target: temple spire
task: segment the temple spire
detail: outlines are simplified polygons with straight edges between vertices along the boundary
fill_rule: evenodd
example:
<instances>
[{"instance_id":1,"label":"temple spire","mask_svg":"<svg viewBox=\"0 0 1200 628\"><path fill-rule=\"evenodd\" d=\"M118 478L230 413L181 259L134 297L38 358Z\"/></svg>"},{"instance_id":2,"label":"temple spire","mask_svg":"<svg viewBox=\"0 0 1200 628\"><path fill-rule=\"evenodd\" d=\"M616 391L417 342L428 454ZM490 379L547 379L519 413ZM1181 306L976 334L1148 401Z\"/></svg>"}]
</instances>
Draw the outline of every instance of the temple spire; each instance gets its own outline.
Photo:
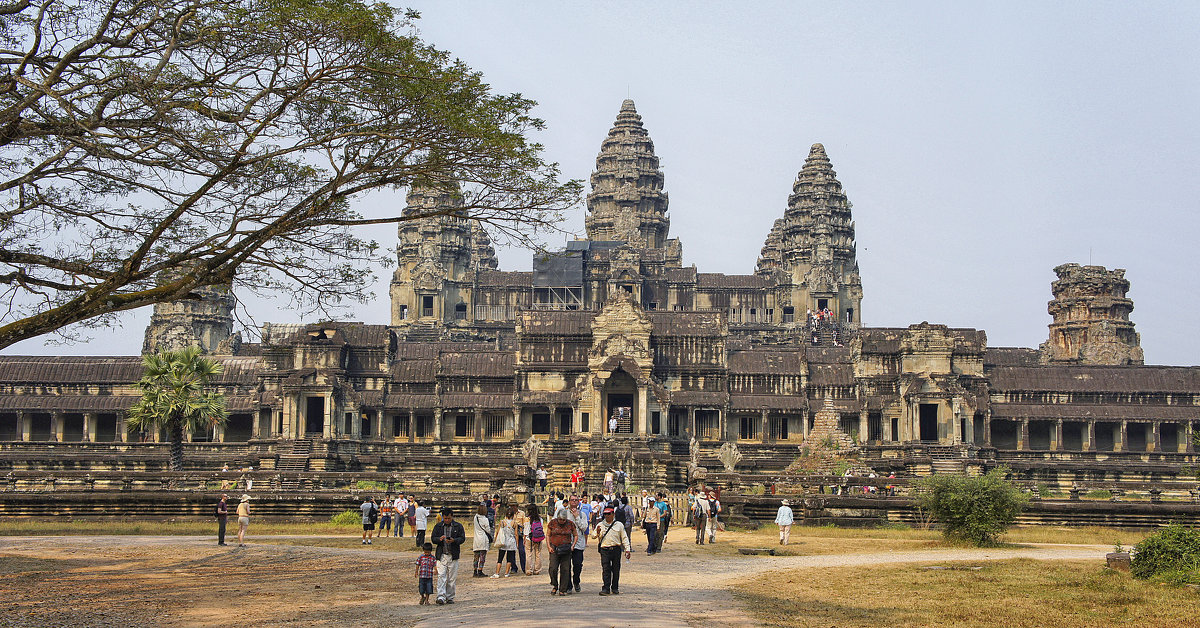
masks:
<instances>
[{"instance_id":1,"label":"temple spire","mask_svg":"<svg viewBox=\"0 0 1200 628\"><path fill-rule=\"evenodd\" d=\"M585 225L589 239L597 241L624 241L643 248L661 248L666 244L669 228L667 213L668 199L664 190L664 179L654 147L632 100L626 99L622 104L615 121L601 147L591 179L592 190L587 199L588 214Z\"/></svg>"}]
</instances>

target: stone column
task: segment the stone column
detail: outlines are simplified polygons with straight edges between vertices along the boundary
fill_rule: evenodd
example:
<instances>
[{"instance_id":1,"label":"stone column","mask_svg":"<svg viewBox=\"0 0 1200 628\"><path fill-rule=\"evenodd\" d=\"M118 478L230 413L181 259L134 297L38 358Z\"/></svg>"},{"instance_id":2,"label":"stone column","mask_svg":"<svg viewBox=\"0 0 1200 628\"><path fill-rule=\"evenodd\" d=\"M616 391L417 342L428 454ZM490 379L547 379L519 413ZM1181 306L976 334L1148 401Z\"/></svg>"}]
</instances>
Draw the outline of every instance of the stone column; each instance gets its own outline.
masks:
<instances>
[{"instance_id":1,"label":"stone column","mask_svg":"<svg viewBox=\"0 0 1200 628\"><path fill-rule=\"evenodd\" d=\"M880 417L882 437L884 441L890 441L894 440L891 428L891 421L881 413Z\"/></svg>"},{"instance_id":2,"label":"stone column","mask_svg":"<svg viewBox=\"0 0 1200 628\"><path fill-rule=\"evenodd\" d=\"M769 431L770 424L769 413L768 409L761 409L761 442L766 444L771 442Z\"/></svg>"},{"instance_id":3,"label":"stone column","mask_svg":"<svg viewBox=\"0 0 1200 628\"><path fill-rule=\"evenodd\" d=\"M1018 427L1017 444L1017 449L1023 451L1028 449L1029 444L1028 439L1029 439L1028 432L1028 419L1021 419Z\"/></svg>"},{"instance_id":4,"label":"stone column","mask_svg":"<svg viewBox=\"0 0 1200 628\"><path fill-rule=\"evenodd\" d=\"M1083 451L1095 451L1095 419L1089 419L1086 423L1085 439L1083 445Z\"/></svg>"},{"instance_id":5,"label":"stone column","mask_svg":"<svg viewBox=\"0 0 1200 628\"><path fill-rule=\"evenodd\" d=\"M688 429L690 437L695 438L699 441L700 439L697 430L697 426L695 413L696 409L694 406L688 408Z\"/></svg>"},{"instance_id":6,"label":"stone column","mask_svg":"<svg viewBox=\"0 0 1200 628\"><path fill-rule=\"evenodd\" d=\"M116 431L117 429L116 439L120 442L128 442L128 437L127 414L124 412L117 412Z\"/></svg>"},{"instance_id":7,"label":"stone column","mask_svg":"<svg viewBox=\"0 0 1200 628\"><path fill-rule=\"evenodd\" d=\"M1054 429L1052 436L1050 447L1051 451L1061 451L1063 448L1063 435L1064 427L1062 419L1056 419Z\"/></svg>"},{"instance_id":8,"label":"stone column","mask_svg":"<svg viewBox=\"0 0 1200 628\"><path fill-rule=\"evenodd\" d=\"M478 407L474 409L473 424L473 428L476 443L484 440L484 435L483 414L482 409Z\"/></svg>"},{"instance_id":9,"label":"stone column","mask_svg":"<svg viewBox=\"0 0 1200 628\"><path fill-rule=\"evenodd\" d=\"M88 412L83 414L83 431L82 440L85 442L96 442L97 417L96 413Z\"/></svg>"},{"instance_id":10,"label":"stone column","mask_svg":"<svg viewBox=\"0 0 1200 628\"><path fill-rule=\"evenodd\" d=\"M1114 439L1114 451L1122 452L1127 450L1127 421L1121 421L1117 435L1117 438Z\"/></svg>"},{"instance_id":11,"label":"stone column","mask_svg":"<svg viewBox=\"0 0 1200 628\"><path fill-rule=\"evenodd\" d=\"M223 424L216 426L214 437L215 435L216 442L225 442L225 425Z\"/></svg>"},{"instance_id":12,"label":"stone column","mask_svg":"<svg viewBox=\"0 0 1200 628\"><path fill-rule=\"evenodd\" d=\"M988 447L992 447L992 424L990 414L984 416L984 445Z\"/></svg>"},{"instance_id":13,"label":"stone column","mask_svg":"<svg viewBox=\"0 0 1200 628\"><path fill-rule=\"evenodd\" d=\"M53 439L57 442L63 442L64 436L64 429L65 417L64 413L57 411L51 413L51 428Z\"/></svg>"},{"instance_id":14,"label":"stone column","mask_svg":"<svg viewBox=\"0 0 1200 628\"><path fill-rule=\"evenodd\" d=\"M30 412L24 411L20 411L18 414L18 427L20 440L27 442L31 440L32 417Z\"/></svg>"},{"instance_id":15,"label":"stone column","mask_svg":"<svg viewBox=\"0 0 1200 628\"><path fill-rule=\"evenodd\" d=\"M865 443L868 441L870 436L869 431L869 422L867 410L860 410L859 419L859 443Z\"/></svg>"},{"instance_id":16,"label":"stone column","mask_svg":"<svg viewBox=\"0 0 1200 628\"><path fill-rule=\"evenodd\" d=\"M324 404L322 436L328 440L334 436L334 415L335 410L332 395L324 396ZM382 414L376 413L377 419L376 423L379 425L378 429L382 438Z\"/></svg>"},{"instance_id":17,"label":"stone column","mask_svg":"<svg viewBox=\"0 0 1200 628\"><path fill-rule=\"evenodd\" d=\"M410 409L408 412L408 442L415 442L416 415L414 410Z\"/></svg>"},{"instance_id":18,"label":"stone column","mask_svg":"<svg viewBox=\"0 0 1200 628\"><path fill-rule=\"evenodd\" d=\"M1162 447L1161 438L1161 424L1158 420L1151 423L1152 437L1149 444L1148 451L1161 452Z\"/></svg>"},{"instance_id":19,"label":"stone column","mask_svg":"<svg viewBox=\"0 0 1200 628\"><path fill-rule=\"evenodd\" d=\"M440 442L445 440L442 423L442 413L440 408L434 408L434 428L433 430L434 440Z\"/></svg>"},{"instance_id":20,"label":"stone column","mask_svg":"<svg viewBox=\"0 0 1200 628\"><path fill-rule=\"evenodd\" d=\"M1195 449L1193 440L1194 436L1194 426L1192 421L1190 420L1185 422L1184 436L1185 434L1183 452L1190 453L1194 452Z\"/></svg>"},{"instance_id":21,"label":"stone column","mask_svg":"<svg viewBox=\"0 0 1200 628\"><path fill-rule=\"evenodd\" d=\"M646 386L638 386L638 400L637 421L633 431L639 436L644 436L647 434L648 412L648 392Z\"/></svg>"},{"instance_id":22,"label":"stone column","mask_svg":"<svg viewBox=\"0 0 1200 628\"><path fill-rule=\"evenodd\" d=\"M809 420L808 411L805 411L801 417L802 421L801 430L803 439L807 440L809 433Z\"/></svg>"}]
</instances>

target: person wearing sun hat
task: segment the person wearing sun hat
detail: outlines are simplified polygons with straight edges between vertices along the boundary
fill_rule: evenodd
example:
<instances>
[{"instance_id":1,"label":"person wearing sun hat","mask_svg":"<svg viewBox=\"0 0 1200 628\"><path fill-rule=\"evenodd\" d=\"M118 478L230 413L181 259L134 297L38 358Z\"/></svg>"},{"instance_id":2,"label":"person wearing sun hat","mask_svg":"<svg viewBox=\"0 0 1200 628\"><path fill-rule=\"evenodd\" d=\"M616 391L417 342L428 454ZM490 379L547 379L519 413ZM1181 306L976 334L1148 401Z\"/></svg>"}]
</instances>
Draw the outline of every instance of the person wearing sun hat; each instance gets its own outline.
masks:
<instances>
[{"instance_id":1,"label":"person wearing sun hat","mask_svg":"<svg viewBox=\"0 0 1200 628\"><path fill-rule=\"evenodd\" d=\"M775 522L779 527L780 541L780 545L787 545L790 539L790 529L794 520L794 515L788 499L783 499L781 505L777 512Z\"/></svg>"},{"instance_id":2,"label":"person wearing sun hat","mask_svg":"<svg viewBox=\"0 0 1200 628\"><path fill-rule=\"evenodd\" d=\"M243 494L237 508L238 524L238 539L239 547L245 547L244 541L249 522L250 512L249 503L252 497L248 494Z\"/></svg>"}]
</instances>

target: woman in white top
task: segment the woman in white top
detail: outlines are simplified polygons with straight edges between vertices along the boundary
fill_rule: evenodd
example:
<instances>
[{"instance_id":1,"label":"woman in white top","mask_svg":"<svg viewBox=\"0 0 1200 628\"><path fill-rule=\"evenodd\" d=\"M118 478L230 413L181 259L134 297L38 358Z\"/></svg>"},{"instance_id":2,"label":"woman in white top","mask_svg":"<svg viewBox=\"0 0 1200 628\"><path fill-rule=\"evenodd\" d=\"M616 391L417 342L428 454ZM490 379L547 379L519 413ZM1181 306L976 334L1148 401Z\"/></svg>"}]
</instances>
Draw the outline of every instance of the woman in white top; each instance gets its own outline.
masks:
<instances>
[{"instance_id":1,"label":"woman in white top","mask_svg":"<svg viewBox=\"0 0 1200 628\"><path fill-rule=\"evenodd\" d=\"M487 505L480 504L473 521L474 534L473 538L474 568L473 577L485 577L484 569L486 564L486 555L491 542L492 529L487 517Z\"/></svg>"},{"instance_id":2,"label":"woman in white top","mask_svg":"<svg viewBox=\"0 0 1200 628\"><path fill-rule=\"evenodd\" d=\"M510 506L505 517L497 526L497 531L495 543L499 549L498 554L498 560L495 573L491 576L492 578L507 577L514 571L519 571L516 561L517 540L514 517L517 511L517 506ZM501 574L502 564L505 572Z\"/></svg>"}]
</instances>

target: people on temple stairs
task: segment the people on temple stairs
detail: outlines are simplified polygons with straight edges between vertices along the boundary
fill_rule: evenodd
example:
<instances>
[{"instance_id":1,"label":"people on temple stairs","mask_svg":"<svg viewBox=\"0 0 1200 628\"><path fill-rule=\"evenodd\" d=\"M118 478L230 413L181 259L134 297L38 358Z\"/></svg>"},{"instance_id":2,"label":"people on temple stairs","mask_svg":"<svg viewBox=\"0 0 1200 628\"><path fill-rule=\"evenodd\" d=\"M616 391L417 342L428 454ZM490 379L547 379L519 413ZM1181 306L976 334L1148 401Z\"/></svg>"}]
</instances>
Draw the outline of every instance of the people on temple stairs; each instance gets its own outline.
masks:
<instances>
[{"instance_id":1,"label":"people on temple stairs","mask_svg":"<svg viewBox=\"0 0 1200 628\"><path fill-rule=\"evenodd\" d=\"M437 549L436 557L438 562L438 569L437 604L454 604L457 575L461 544L465 542L465 532L461 524L454 520L452 511L448 508L442 508L441 513L441 521L435 525L432 534L434 543Z\"/></svg>"}]
</instances>

